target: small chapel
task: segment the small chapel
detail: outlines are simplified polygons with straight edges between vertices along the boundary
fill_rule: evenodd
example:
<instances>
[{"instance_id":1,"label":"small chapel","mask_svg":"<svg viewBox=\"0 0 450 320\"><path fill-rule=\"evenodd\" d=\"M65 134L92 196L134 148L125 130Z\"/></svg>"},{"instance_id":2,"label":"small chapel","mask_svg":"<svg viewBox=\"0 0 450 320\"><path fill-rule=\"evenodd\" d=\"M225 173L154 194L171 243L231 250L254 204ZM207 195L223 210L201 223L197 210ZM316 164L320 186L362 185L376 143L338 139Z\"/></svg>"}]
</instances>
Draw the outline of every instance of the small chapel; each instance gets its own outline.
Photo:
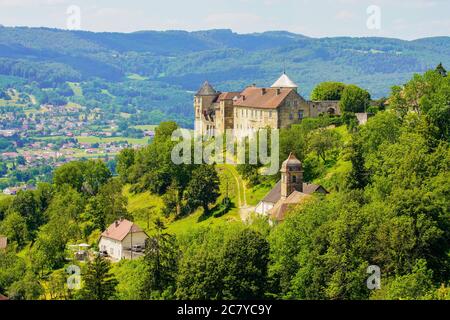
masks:
<instances>
[{"instance_id":1,"label":"small chapel","mask_svg":"<svg viewBox=\"0 0 450 320\"><path fill-rule=\"evenodd\" d=\"M305 183L303 179L303 167L301 162L292 152L283 163L281 167L281 179L259 204L257 206L255 210L258 214L269 217L274 222L280 222L284 220L289 209L305 201L315 193L328 194L328 192L323 186Z\"/></svg>"}]
</instances>

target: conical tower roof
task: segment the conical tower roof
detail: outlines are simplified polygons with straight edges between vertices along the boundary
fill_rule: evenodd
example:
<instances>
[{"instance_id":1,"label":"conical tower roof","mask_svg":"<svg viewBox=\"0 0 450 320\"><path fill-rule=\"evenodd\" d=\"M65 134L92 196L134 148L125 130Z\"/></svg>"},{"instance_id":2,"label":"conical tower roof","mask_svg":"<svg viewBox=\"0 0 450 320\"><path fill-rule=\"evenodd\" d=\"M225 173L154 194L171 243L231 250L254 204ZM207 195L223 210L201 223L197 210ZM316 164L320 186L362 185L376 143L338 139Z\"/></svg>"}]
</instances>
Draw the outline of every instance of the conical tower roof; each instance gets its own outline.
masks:
<instances>
[{"instance_id":1,"label":"conical tower roof","mask_svg":"<svg viewBox=\"0 0 450 320\"><path fill-rule=\"evenodd\" d=\"M286 73L283 73L279 79L270 87L275 88L298 88L298 85L289 78Z\"/></svg>"},{"instance_id":2,"label":"conical tower roof","mask_svg":"<svg viewBox=\"0 0 450 320\"><path fill-rule=\"evenodd\" d=\"M201 88L199 90L196 95L199 96L213 96L218 94L218 92L210 85L208 81L205 81Z\"/></svg>"},{"instance_id":3,"label":"conical tower roof","mask_svg":"<svg viewBox=\"0 0 450 320\"><path fill-rule=\"evenodd\" d=\"M300 171L302 168L302 164L300 160L292 153L291 152L288 158L288 159L283 162L281 168L281 172L286 172L289 170L286 168L293 166L299 167Z\"/></svg>"}]
</instances>

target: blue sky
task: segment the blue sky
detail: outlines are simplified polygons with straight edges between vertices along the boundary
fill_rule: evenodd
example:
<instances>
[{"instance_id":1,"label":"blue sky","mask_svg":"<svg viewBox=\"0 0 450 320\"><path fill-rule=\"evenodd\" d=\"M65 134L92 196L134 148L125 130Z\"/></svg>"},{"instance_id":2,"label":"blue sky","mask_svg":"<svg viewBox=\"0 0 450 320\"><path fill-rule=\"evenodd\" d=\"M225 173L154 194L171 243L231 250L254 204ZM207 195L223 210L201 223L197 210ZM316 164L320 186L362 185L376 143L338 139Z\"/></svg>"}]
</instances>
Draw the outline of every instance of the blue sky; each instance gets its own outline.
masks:
<instances>
[{"instance_id":1,"label":"blue sky","mask_svg":"<svg viewBox=\"0 0 450 320\"><path fill-rule=\"evenodd\" d=\"M450 0L157 0L4 0L0 0L0 24L8 26L43 26L61 28L67 28L67 8L73 4L81 8L81 29L95 31L109 31L130 32L140 30L201 30L219 28L231 29L239 33L261 32L271 30L284 30L315 37L338 36L378 36L411 39L432 36L450 35ZM368 29L367 24L368 17L367 8L373 4L380 8L380 29Z\"/></svg>"}]
</instances>

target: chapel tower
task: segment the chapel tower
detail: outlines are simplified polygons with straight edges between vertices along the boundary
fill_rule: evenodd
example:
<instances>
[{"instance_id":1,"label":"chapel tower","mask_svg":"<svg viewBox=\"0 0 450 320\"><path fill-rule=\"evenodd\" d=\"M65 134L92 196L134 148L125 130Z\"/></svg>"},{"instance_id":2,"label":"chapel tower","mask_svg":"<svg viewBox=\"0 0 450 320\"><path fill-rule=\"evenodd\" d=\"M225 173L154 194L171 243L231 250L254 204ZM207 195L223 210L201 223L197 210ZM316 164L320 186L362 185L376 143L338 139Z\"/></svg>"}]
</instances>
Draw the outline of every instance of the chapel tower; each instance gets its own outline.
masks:
<instances>
[{"instance_id":1,"label":"chapel tower","mask_svg":"<svg viewBox=\"0 0 450 320\"><path fill-rule=\"evenodd\" d=\"M283 162L280 172L281 172L281 198L287 199L291 194L295 191L303 192L303 174L302 163L297 159L293 153L291 153L286 161Z\"/></svg>"}]
</instances>

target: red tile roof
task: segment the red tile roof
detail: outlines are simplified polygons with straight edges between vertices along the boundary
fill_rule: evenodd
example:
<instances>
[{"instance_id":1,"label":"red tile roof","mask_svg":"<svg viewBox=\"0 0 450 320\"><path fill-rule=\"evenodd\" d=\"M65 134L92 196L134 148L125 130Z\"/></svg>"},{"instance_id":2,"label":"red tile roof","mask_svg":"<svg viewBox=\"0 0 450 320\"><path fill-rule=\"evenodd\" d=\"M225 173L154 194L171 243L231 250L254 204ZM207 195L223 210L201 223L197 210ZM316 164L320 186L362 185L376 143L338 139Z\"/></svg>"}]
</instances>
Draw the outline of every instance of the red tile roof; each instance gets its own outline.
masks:
<instances>
[{"instance_id":1,"label":"red tile roof","mask_svg":"<svg viewBox=\"0 0 450 320\"><path fill-rule=\"evenodd\" d=\"M281 198L281 179L274 187L265 197L262 201L264 202L273 203L277 203ZM312 194L316 192L321 192L325 194L329 193L326 189L319 185L304 183L303 184L303 193L308 195Z\"/></svg>"},{"instance_id":2,"label":"red tile roof","mask_svg":"<svg viewBox=\"0 0 450 320\"><path fill-rule=\"evenodd\" d=\"M102 234L101 236L116 240L121 241L131 232L134 233L143 232L143 231L140 227L129 221L124 219L125 220L119 220L110 225Z\"/></svg>"},{"instance_id":3,"label":"red tile roof","mask_svg":"<svg viewBox=\"0 0 450 320\"><path fill-rule=\"evenodd\" d=\"M275 88L267 88L247 87L241 94L240 98L235 102L235 106L255 108L271 109L275 109L279 107L284 101L291 92L295 92L295 90L290 88L283 88L279 89Z\"/></svg>"},{"instance_id":4,"label":"red tile roof","mask_svg":"<svg viewBox=\"0 0 450 320\"><path fill-rule=\"evenodd\" d=\"M235 98L236 97L240 97L241 92L224 92L220 94L218 98L218 101L225 100L231 100Z\"/></svg>"},{"instance_id":5,"label":"red tile roof","mask_svg":"<svg viewBox=\"0 0 450 320\"><path fill-rule=\"evenodd\" d=\"M302 203L308 199L311 198L311 195L296 191L294 191L287 199L278 201L278 203L271 209L269 213L272 219L276 220L277 221L283 221L286 217L286 213L290 210L288 209L293 208Z\"/></svg>"},{"instance_id":6,"label":"red tile roof","mask_svg":"<svg viewBox=\"0 0 450 320\"><path fill-rule=\"evenodd\" d=\"M0 301L4 301L9 300L9 298L1 294L0 295Z\"/></svg>"}]
</instances>

